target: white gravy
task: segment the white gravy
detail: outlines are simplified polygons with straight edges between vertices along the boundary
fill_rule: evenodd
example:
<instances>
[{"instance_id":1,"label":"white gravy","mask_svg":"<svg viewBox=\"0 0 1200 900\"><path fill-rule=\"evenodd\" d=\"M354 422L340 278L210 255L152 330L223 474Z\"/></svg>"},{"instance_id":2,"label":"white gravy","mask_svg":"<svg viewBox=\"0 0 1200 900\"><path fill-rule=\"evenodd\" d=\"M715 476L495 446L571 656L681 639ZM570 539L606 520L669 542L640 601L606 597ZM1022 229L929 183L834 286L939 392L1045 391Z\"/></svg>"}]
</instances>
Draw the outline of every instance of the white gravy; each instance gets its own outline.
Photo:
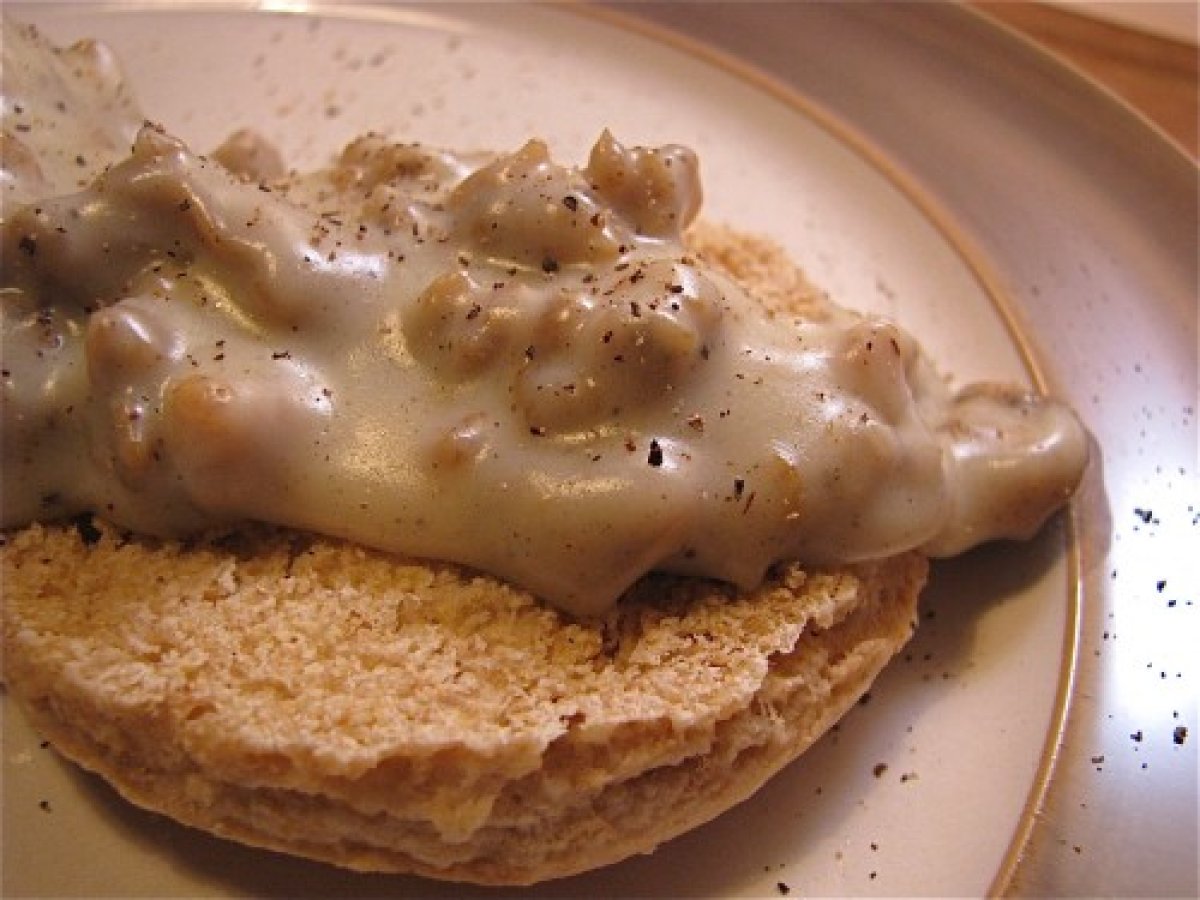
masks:
<instances>
[{"instance_id":1,"label":"white gravy","mask_svg":"<svg viewBox=\"0 0 1200 900\"><path fill-rule=\"evenodd\" d=\"M701 204L696 159L688 149L626 149L605 133L579 170L556 165L537 140L510 154L467 157L365 136L325 172L268 180L280 167L268 148L243 135L206 159L140 117L109 56L95 44L53 51L27 29L8 25L4 43L2 509L3 528L91 511L136 532L176 536L248 518L306 529L408 554L465 563L524 586L575 615L599 613L651 569L697 574L751 586L778 560L842 563L915 548L946 555L995 538L1028 536L1071 495L1086 460L1086 434L1067 407L1021 390L982 384L951 395L910 336L893 324L832 307L804 321L768 315L741 288L688 253L682 235Z\"/></svg>"}]
</instances>

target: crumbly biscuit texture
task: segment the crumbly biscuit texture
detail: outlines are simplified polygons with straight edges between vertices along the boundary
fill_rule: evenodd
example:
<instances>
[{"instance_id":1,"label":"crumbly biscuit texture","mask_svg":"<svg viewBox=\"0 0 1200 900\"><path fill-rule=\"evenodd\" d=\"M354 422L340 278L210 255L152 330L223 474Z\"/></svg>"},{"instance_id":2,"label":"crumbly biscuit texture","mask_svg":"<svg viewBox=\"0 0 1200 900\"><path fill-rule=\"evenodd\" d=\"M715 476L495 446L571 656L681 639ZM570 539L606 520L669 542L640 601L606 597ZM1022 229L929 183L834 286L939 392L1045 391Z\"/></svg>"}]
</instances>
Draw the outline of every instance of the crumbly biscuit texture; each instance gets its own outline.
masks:
<instances>
[{"instance_id":1,"label":"crumbly biscuit texture","mask_svg":"<svg viewBox=\"0 0 1200 900\"><path fill-rule=\"evenodd\" d=\"M6 680L62 752L104 775L133 801L218 833L362 869L397 870L486 882L527 882L590 868L651 847L740 800L844 713L909 633L924 562L911 555L871 566L807 573L789 567L748 595L699 580L649 578L605 620L575 623L501 583L451 568L407 562L352 546L264 528L190 547L106 533L92 546L72 527L30 528L15 537L4 553Z\"/></svg>"}]
</instances>

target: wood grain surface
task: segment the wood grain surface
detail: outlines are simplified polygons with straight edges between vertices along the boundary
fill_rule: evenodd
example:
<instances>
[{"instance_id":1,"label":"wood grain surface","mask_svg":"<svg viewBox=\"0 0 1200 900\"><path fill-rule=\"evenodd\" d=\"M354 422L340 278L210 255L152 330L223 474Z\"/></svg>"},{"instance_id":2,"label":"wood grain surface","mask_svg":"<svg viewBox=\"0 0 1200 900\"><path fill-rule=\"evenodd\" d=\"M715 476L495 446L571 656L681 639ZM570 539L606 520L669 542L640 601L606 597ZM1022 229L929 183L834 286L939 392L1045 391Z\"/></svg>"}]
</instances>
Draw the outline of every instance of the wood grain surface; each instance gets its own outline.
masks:
<instances>
[{"instance_id":1,"label":"wood grain surface","mask_svg":"<svg viewBox=\"0 0 1200 900\"><path fill-rule=\"evenodd\" d=\"M1024 34L1121 97L1170 136L1195 159L1200 149L1198 134L1198 45L1161 36L1044 3L987 0L973 4L977 9Z\"/></svg>"}]
</instances>

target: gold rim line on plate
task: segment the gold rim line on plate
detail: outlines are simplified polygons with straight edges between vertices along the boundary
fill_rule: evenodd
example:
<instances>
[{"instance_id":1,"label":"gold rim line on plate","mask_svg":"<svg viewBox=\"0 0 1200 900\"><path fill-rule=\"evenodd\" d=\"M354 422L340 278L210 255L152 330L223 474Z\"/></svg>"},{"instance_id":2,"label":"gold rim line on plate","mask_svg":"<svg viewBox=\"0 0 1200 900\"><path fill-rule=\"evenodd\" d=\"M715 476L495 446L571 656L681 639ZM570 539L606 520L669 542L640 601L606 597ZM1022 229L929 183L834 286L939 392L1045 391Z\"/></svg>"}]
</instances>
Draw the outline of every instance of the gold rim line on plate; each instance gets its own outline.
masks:
<instances>
[{"instance_id":1,"label":"gold rim line on plate","mask_svg":"<svg viewBox=\"0 0 1200 900\"><path fill-rule=\"evenodd\" d=\"M931 194L925 186L851 123L775 75L742 58L690 36L620 10L589 6L579 0L562 0L550 3L618 28L630 30L699 59L756 88L810 119L867 163L907 199L956 253L995 309L1035 388L1047 392L1049 381L1034 349L1032 339L1025 334L1011 296L1001 287L1001 277L953 214ZM1062 745L1074 688L1082 622L1082 592L1079 538L1082 525L1076 505L1070 505L1066 516L1064 538L1067 567L1066 581L1067 607L1062 637L1060 666L1048 730L1030 788L1014 833L987 892L989 897L1007 894L1036 829ZM962 13L1005 33L987 18L968 10Z\"/></svg>"}]
</instances>

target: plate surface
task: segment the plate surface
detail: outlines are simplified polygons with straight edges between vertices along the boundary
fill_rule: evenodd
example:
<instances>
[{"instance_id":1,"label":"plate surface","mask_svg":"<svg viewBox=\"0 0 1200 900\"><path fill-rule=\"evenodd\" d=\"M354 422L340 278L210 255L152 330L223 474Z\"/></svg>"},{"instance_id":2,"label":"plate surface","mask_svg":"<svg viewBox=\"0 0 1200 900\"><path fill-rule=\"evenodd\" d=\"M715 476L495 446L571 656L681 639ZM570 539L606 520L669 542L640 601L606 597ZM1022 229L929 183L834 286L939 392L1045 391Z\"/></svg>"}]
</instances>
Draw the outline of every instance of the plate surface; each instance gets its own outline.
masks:
<instances>
[{"instance_id":1,"label":"plate surface","mask_svg":"<svg viewBox=\"0 0 1200 900\"><path fill-rule=\"evenodd\" d=\"M1057 747L1077 645L1078 588L1102 590L1111 516L1133 516L1134 497L1114 498L1106 402L1137 403L1122 393L1131 374L1186 388L1186 369L1151 358L1166 316L1189 320L1180 299L1179 234L1159 242L1121 206L1139 188L1093 145L1086 161L1112 173L1120 193L1106 204L1075 187L1074 161L1051 153L1021 91L1039 60L968 14L944 10L898 18L876 9L764 7L640 7L638 12L727 47L731 59L627 21L556 8L438 5L429 7L278 3L252 12L210 4L172 7L10 5L10 16L39 22L57 40L99 36L116 48L146 112L201 151L248 124L275 139L295 166L319 165L354 135L368 130L442 146L514 148L533 135L548 139L558 159L582 163L592 140L606 127L627 144L685 143L700 152L706 184L705 216L775 237L840 303L897 317L958 381L986 378L1048 383L1080 407L1105 451L1071 522L1063 516L1029 545L992 547L936 568L917 640L838 729L742 807L647 857L525 893L535 896L760 896L781 894L980 895L1011 876L1015 850L1033 829L1035 857L1016 876L1069 885L1031 814ZM471 892L413 879L358 875L227 844L125 806L105 786L56 760L9 707L4 711L4 895L171 896L462 896ZM996 198L1033 189L1023 176L1037 164L1051 203L1069 203L1091 228L1071 229L1048 208L1035 220L1058 242L1026 257L1034 226L1019 230ZM1091 346L1109 339L1132 296L1148 298L1147 351L1125 362L1076 371ZM948 94L951 104L900 123L869 106L874 84L884 84L890 78ZM961 77L940 82L916 68L938 62L976 69L957 49L967 37L998 55L992 87ZM1157 732L1138 758L1172 770L1195 790L1195 743L1160 747ZM1160 656L1171 703L1181 725L1195 722L1195 694L1178 693L1172 676L1192 672L1169 645ZM1024 118L987 134L950 127L956 112L976 116L990 104L1011 104ZM1194 412L1180 410L1175 393L1145 408L1169 429L1167 451L1195 430ZM863 60L850 80L827 57L832 48ZM890 127L915 135L920 120L928 140L919 151L890 138ZM1082 278L1099 313L1081 324ZM1178 178L1166 150L1154 180ZM1186 598L1187 572L1171 573L1169 585ZM83 866L62 864L65 835ZM990 207L1009 228L980 227ZM1107 113L1108 98L1084 92L1085 100ZM1190 501L1166 492L1156 510ZM962 164L985 151L992 168ZM1067 734L1057 771L1074 756ZM1127 129L1145 126L1110 112L1108 117ZM1142 704L1130 694L1121 714ZM1052 824L1069 822L1051 806ZM1107 240L1088 241L1103 226Z\"/></svg>"}]
</instances>

